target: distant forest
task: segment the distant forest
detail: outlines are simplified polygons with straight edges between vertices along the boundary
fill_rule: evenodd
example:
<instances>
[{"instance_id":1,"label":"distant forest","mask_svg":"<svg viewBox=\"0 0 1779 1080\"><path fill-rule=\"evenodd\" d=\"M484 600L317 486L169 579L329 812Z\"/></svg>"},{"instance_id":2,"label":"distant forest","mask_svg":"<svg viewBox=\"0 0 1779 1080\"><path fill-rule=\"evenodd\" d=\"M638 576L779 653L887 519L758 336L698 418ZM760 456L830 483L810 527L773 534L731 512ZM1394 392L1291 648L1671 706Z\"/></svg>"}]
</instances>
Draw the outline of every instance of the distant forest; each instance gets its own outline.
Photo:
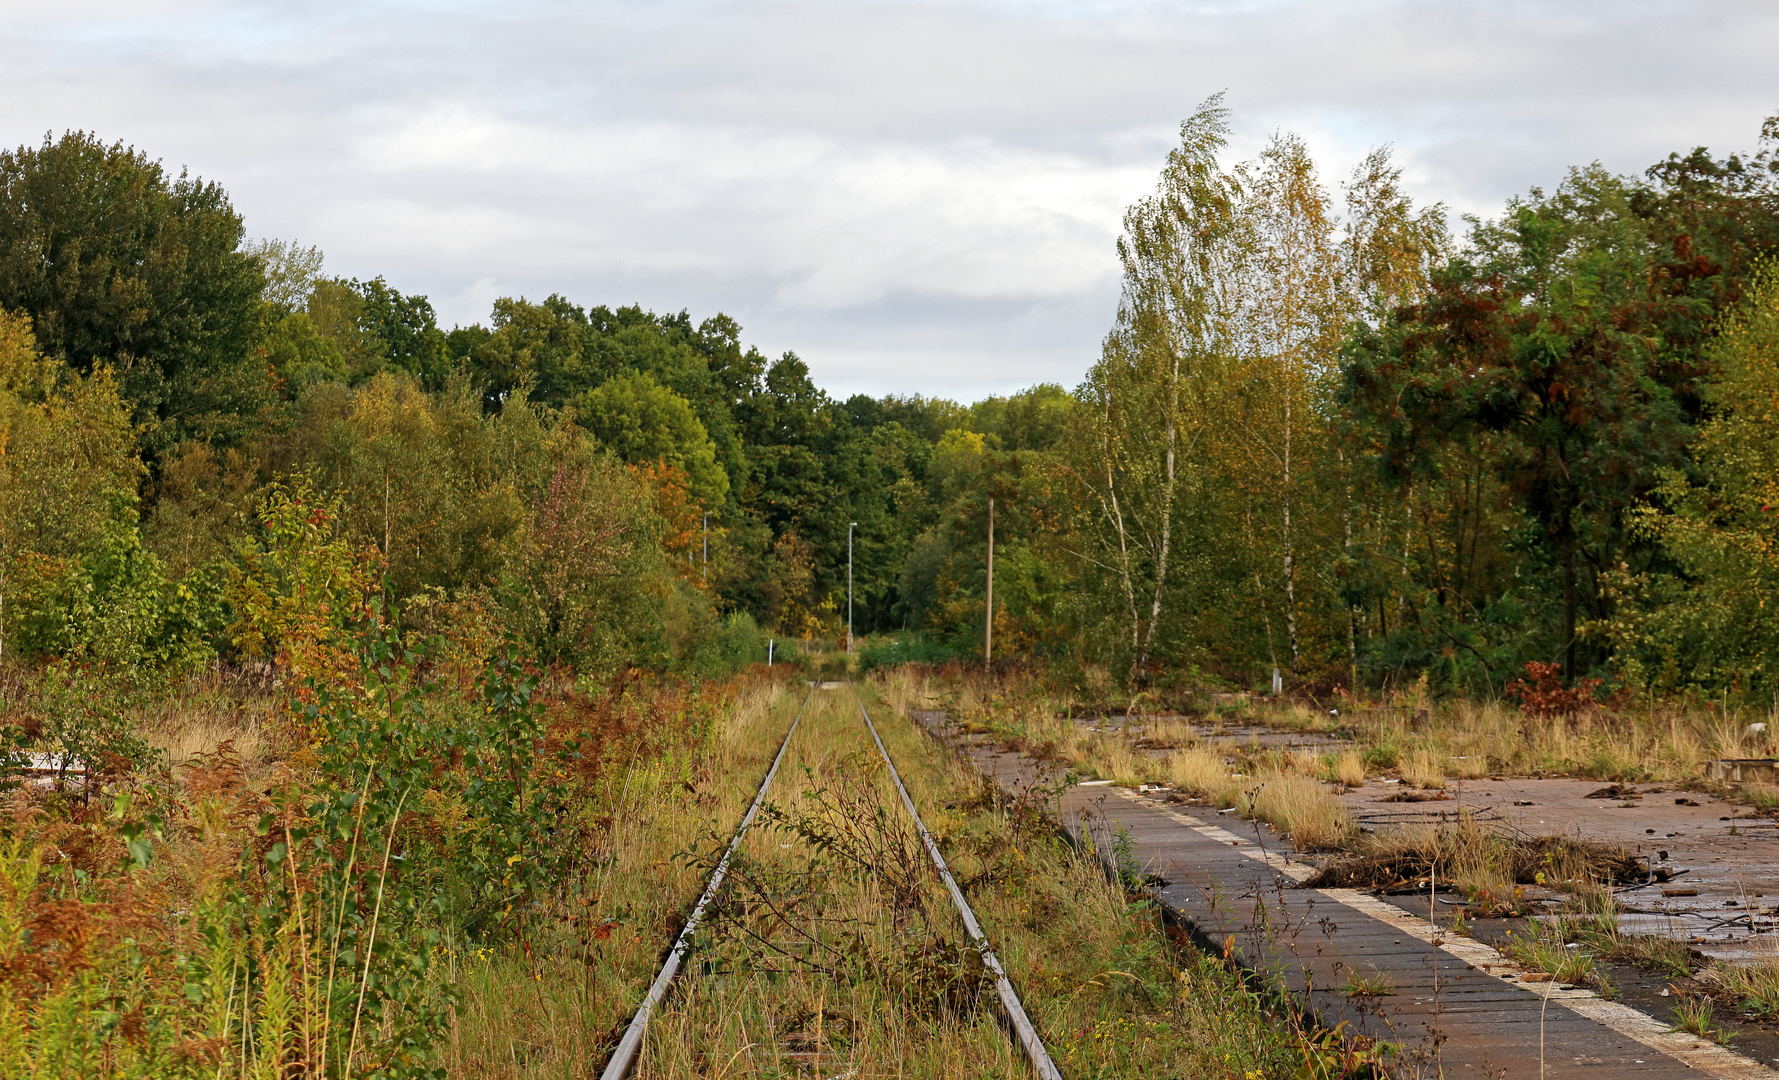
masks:
<instances>
[{"instance_id":1,"label":"distant forest","mask_svg":"<svg viewBox=\"0 0 1779 1080\"><path fill-rule=\"evenodd\" d=\"M1534 660L1635 693L1779 694L1779 117L1750 154L1679 151L1634 177L1584 165L1454 232L1444 207L1413 205L1387 150L1374 151L1344 183L1324 182L1301 139L1281 134L1253 161L1228 161L1226 110L1213 98L1185 122L1153 193L1128 209L1119 246L1125 284L1102 349L1078 388L1044 385L968 405L924 396L831 398L796 355L762 356L734 320L523 297L496 300L485 324L440 328L429 300L386 280L329 277L321 250L246 238L241 215L218 185L166 170L146 152L79 132L0 154L0 648L16 661L58 657L167 673L274 658L289 640L320 641L367 599L418 631L475 616L539 660L592 674L630 665L712 675L764 658L765 639L838 639L845 631L850 522L855 623L867 661L981 659L990 499L994 506L995 657L1106 672L1127 688L1265 685L1274 669L1302 688L1401 686L1496 696Z\"/></svg>"}]
</instances>

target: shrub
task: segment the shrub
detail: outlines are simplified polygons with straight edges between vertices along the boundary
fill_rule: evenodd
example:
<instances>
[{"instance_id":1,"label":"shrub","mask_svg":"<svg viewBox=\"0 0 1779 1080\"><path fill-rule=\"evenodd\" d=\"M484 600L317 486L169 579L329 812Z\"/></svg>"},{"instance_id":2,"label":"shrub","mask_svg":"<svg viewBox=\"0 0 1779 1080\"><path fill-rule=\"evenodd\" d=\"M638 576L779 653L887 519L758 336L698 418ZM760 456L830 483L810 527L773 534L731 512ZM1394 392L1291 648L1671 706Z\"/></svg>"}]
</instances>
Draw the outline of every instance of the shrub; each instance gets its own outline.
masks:
<instances>
[{"instance_id":1,"label":"shrub","mask_svg":"<svg viewBox=\"0 0 1779 1080\"><path fill-rule=\"evenodd\" d=\"M969 658L956 648L915 632L906 632L891 637L870 639L858 653L858 663L861 674L906 663L915 663L936 665Z\"/></svg>"}]
</instances>

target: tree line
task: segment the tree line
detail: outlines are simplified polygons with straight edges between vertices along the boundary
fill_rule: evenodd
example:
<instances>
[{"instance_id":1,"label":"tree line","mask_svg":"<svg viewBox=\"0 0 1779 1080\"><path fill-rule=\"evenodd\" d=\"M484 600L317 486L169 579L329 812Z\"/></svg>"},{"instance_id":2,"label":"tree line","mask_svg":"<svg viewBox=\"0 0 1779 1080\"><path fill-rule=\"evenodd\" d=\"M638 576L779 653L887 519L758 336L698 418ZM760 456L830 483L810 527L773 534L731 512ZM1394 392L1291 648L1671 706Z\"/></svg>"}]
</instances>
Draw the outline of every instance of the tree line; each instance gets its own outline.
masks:
<instances>
[{"instance_id":1,"label":"tree line","mask_svg":"<svg viewBox=\"0 0 1779 1080\"><path fill-rule=\"evenodd\" d=\"M485 324L442 328L430 303L385 281L330 277L319 249L246 238L242 217L217 184L167 172L144 152L79 132L0 155L0 645L10 657L75 656L167 668L274 655L289 618L334 618L329 581L340 545L375 563L385 603L416 627L475 605L541 658L588 670L632 664L705 671L754 659L763 637L835 637L844 630L849 522L854 526L854 620L879 658L981 655L989 502L994 501L996 654L1107 669L1131 686L1263 681L1273 669L1304 685L1373 687L1421 679L1461 692L1497 694L1533 659L1641 689L1771 692L1777 624L1768 612L1779 456L1770 404L1779 381L1779 293L1770 258L1779 239L1779 126L1769 120L1756 154L1676 153L1635 178L1585 166L1453 234L1443 207L1415 207L1387 150L1374 151L1342 185L1326 185L1301 139L1281 134L1252 162L1227 162L1228 112L1213 98L1184 123L1154 192L1128 209L1119 245L1124 292L1100 357L1074 391L1049 384L967 405L921 395L829 397L794 353L764 357L733 320L517 297L496 300Z\"/></svg>"},{"instance_id":2,"label":"tree line","mask_svg":"<svg viewBox=\"0 0 1779 1080\"><path fill-rule=\"evenodd\" d=\"M1223 164L1228 115L1214 98L1187 121L1155 194L1129 209L1121 245L1126 281L1116 325L1081 392L1071 469L1088 584L1100 598L1101 637L1136 682L1193 665L1248 680L1266 666L1320 686L1373 686L1420 678L1467 693L1502 694L1528 661L1559 663L1570 681L1592 674L1636 690L1773 692L1774 621L1766 612L1774 470L1769 391L1779 355L1772 256L1779 239L1779 117L1766 123L1756 155L1674 154L1635 178L1579 166L1550 191L1536 187L1454 240L1441 207L1414 208L1385 149L1372 153L1336 192L1322 183L1301 140L1281 134L1253 162Z\"/></svg>"}]
</instances>

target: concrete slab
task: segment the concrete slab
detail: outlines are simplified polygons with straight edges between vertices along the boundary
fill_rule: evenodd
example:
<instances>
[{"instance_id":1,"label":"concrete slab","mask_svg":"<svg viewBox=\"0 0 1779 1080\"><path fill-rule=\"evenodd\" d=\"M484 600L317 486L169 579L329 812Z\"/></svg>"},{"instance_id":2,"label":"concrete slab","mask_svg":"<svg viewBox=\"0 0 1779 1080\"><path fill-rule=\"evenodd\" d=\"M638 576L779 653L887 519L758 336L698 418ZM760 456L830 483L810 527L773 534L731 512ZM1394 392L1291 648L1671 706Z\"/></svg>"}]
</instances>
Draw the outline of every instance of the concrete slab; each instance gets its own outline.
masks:
<instances>
[{"instance_id":1,"label":"concrete slab","mask_svg":"<svg viewBox=\"0 0 1779 1080\"><path fill-rule=\"evenodd\" d=\"M1446 800L1410 803L1388 802L1404 785L1374 781L1339 796L1363 828L1452 820L1460 812L1528 836L1565 835L1621 845L1674 876L1668 881L1615 890L1628 912L1624 925L1632 931L1678 937L1712 957L1744 960L1779 953L1779 938L1769 939L1779 925L1779 821L1714 795L1659 785L1619 785L1569 778L1491 778L1447 781Z\"/></svg>"},{"instance_id":2,"label":"concrete slab","mask_svg":"<svg viewBox=\"0 0 1779 1080\"><path fill-rule=\"evenodd\" d=\"M1582 989L1519 981L1517 967L1483 942L1450 936L1437 920L1355 890L1305 890L1294 886L1314 871L1264 826L1164 803L1162 797L1105 786L1076 786L1060 797L1064 825L1101 854L1118 842L1128 844L1147 871L1165 880L1156 897L1207 948L1221 950L1277 980L1324 1023L1401 1046L1397 1072L1402 1076L1583 1077L1627 1076L1660 1080L1713 1076L1731 1080L1779 1077L1761 1064L1687 1035L1675 1034L1650 1016ZM1043 781L1038 764L973 740L953 740L981 771L1012 791ZM1351 997L1349 973L1385 974L1396 992L1389 997ZM930 728L943 731L942 714L916 714Z\"/></svg>"},{"instance_id":3,"label":"concrete slab","mask_svg":"<svg viewBox=\"0 0 1779 1080\"><path fill-rule=\"evenodd\" d=\"M1568 835L1620 844L1674 876L1672 880L1619 891L1628 913L1624 926L1633 932L1672 936L1715 958L1742 961L1779 956L1779 818L1728 802L1719 796L1654 784L1615 785L1594 779L1490 778L1450 779L1442 792L1413 792L1400 782L1375 780L1339 795L1362 828L1374 829L1451 820L1460 813L1528 836ZM1349 745L1335 736L1199 719L1193 724L1200 745L1210 748L1329 752ZM1710 764L1731 782L1762 782L1779 764L1765 759L1731 759ZM1121 732L1148 723L1191 720L1186 717L1110 716L1079 721L1094 731ZM1615 787L1629 793L1618 797L1593 797ZM1399 801L1406 794L1427 801Z\"/></svg>"}]
</instances>

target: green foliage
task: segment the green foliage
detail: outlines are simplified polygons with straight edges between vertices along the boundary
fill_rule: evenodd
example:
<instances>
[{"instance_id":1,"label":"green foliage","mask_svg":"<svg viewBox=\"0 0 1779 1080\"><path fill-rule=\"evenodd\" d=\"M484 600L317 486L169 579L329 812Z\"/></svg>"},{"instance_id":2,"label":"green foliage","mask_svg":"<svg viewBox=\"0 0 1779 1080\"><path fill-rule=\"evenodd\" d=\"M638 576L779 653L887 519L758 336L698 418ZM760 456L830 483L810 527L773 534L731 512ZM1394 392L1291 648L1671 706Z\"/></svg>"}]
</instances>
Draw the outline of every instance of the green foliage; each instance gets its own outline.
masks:
<instances>
[{"instance_id":1,"label":"green foliage","mask_svg":"<svg viewBox=\"0 0 1779 1080\"><path fill-rule=\"evenodd\" d=\"M462 328L452 333L450 349L474 374L483 389L485 406L491 410L521 391L548 407L560 407L613 376L644 374L689 402L715 447L717 463L732 482L746 472L736 412L757 389L765 361L756 351L739 348L739 326L720 314L694 327L685 314L658 317L637 307L584 309L555 294L540 304L508 297L495 301L490 328Z\"/></svg>"},{"instance_id":2,"label":"green foliage","mask_svg":"<svg viewBox=\"0 0 1779 1080\"><path fill-rule=\"evenodd\" d=\"M271 327L260 346L269 366L284 381L286 390L297 396L317 383L328 381L346 381L350 374L346 357L336 340L322 333L309 313L299 310L284 316Z\"/></svg>"},{"instance_id":3,"label":"green foliage","mask_svg":"<svg viewBox=\"0 0 1779 1080\"><path fill-rule=\"evenodd\" d=\"M145 444L163 448L188 435L230 441L243 435L268 392L263 369L247 361L259 331L258 304L265 281L260 261L240 250L242 223L220 186L181 175L172 179L143 153L72 131L56 141L0 153L0 307L27 312L44 352L85 374L107 365L118 370L121 391L145 424Z\"/></svg>"},{"instance_id":4,"label":"green foliage","mask_svg":"<svg viewBox=\"0 0 1779 1080\"><path fill-rule=\"evenodd\" d=\"M1621 606L1591 629L1614 645L1618 671L1633 685L1666 691L1734 686L1763 698L1779 686L1779 610L1767 600L1779 583L1779 564L1774 554L1779 527L1779 412L1779 277L1769 268L1754 281L1747 302L1721 331L1710 353L1720 374L1706 391L1714 415L1701 426L1693 453L1700 476L1695 480L1679 468L1664 472L1649 504L1632 511L1633 533L1656 542L1672 562L1637 574L1627 565L1610 579Z\"/></svg>"},{"instance_id":5,"label":"green foliage","mask_svg":"<svg viewBox=\"0 0 1779 1080\"><path fill-rule=\"evenodd\" d=\"M13 721L11 740L21 749L30 744L47 757L56 772L50 781L56 791L85 803L98 794L102 783L145 770L158 761L161 755L142 738L129 714L141 693L115 670L99 664L60 662L44 666Z\"/></svg>"},{"instance_id":6,"label":"green foliage","mask_svg":"<svg viewBox=\"0 0 1779 1080\"><path fill-rule=\"evenodd\" d=\"M24 655L88 658L127 668L154 666L183 672L213 657L214 637L224 624L220 567L204 567L177 581L169 581L159 558L142 548L138 530L114 519L108 520L81 559L61 564L57 573L20 581L14 598L21 610L14 644Z\"/></svg>"},{"instance_id":7,"label":"green foliage","mask_svg":"<svg viewBox=\"0 0 1779 1080\"><path fill-rule=\"evenodd\" d=\"M657 663L667 657L661 608L668 588L658 543L662 523L651 511L652 498L631 474L582 448L579 454L565 453L542 489L530 493L528 517L512 544L499 589L508 617L509 632L544 662L565 662L587 670L605 670L635 658Z\"/></svg>"},{"instance_id":8,"label":"green foliage","mask_svg":"<svg viewBox=\"0 0 1779 1080\"><path fill-rule=\"evenodd\" d=\"M915 632L905 632L900 634L871 638L857 652L857 663L861 674L906 663L912 663L936 665L959 660L980 659L979 651L973 657L968 649L958 649Z\"/></svg>"},{"instance_id":9,"label":"green foliage","mask_svg":"<svg viewBox=\"0 0 1779 1080\"><path fill-rule=\"evenodd\" d=\"M1065 439L1075 402L1074 397L1060 385L1044 383L1005 397L993 395L977 401L969 408L971 428L997 439L1001 447L1010 450L1052 450Z\"/></svg>"},{"instance_id":10,"label":"green foliage","mask_svg":"<svg viewBox=\"0 0 1779 1080\"><path fill-rule=\"evenodd\" d=\"M367 282L352 282L351 286L363 301L358 314L359 323L376 343L377 352L386 366L409 373L431 389L443 386L448 372L449 360L444 333L436 326L436 314L426 296L403 294L392 288L379 276Z\"/></svg>"},{"instance_id":11,"label":"green foliage","mask_svg":"<svg viewBox=\"0 0 1779 1080\"><path fill-rule=\"evenodd\" d=\"M316 853L355 836L361 841L378 833L390 836L390 898L410 920L438 921L450 931L477 941L499 931L519 933L535 898L560 884L573 850L551 840L569 806L562 763L580 752L578 744L555 744L545 757L545 725L536 694L537 680L509 650L489 660L467 714L426 683L421 668L427 649L403 644L392 632L383 632L362 645L360 678L346 690L312 683L312 700L302 708L303 721L317 737L322 781L305 823L291 832L300 857L306 840ZM335 861L341 891L358 890L351 876L365 872ZM420 827L427 819L446 825L442 831ZM412 829L399 828L405 812Z\"/></svg>"},{"instance_id":12,"label":"green foliage","mask_svg":"<svg viewBox=\"0 0 1779 1080\"><path fill-rule=\"evenodd\" d=\"M299 687L292 705L309 745L300 772L285 772L269 793L248 785L228 749L188 763L179 782L158 768L122 719L133 707L131 687L94 666L62 666L42 673L25 714L39 745L88 764L46 800L52 810L90 799L92 777L103 777L110 807L79 810L84 845L65 850L68 823L28 814L9 821L0 841L0 1072L27 1076L58 1069L81 1076L280 1076L294 1073L438 1078L439 1044L457 989L433 970L440 955L463 944L526 941L532 916L572 878L582 843L573 833L568 778L581 762L581 744L547 730L534 676L505 652L491 657L478 678L465 675L463 642L409 648L372 612L347 652L348 666Z\"/></svg>"},{"instance_id":13,"label":"green foliage","mask_svg":"<svg viewBox=\"0 0 1779 1080\"><path fill-rule=\"evenodd\" d=\"M293 914L320 948L327 1056L339 1062L355 1060L367 1075L437 1076L429 1064L455 992L429 983L429 971L443 943L522 934L536 900L561 886L574 849L558 835L569 806L564 766L579 744L556 744L546 754L542 711L535 697L537 683L510 652L490 660L467 715L422 677L425 649L404 646L392 630L374 631L360 644L358 677L343 688L311 681L301 716L316 740L319 779L306 790L288 789L258 827L273 840L264 857L271 889L260 912L263 934L272 935Z\"/></svg>"},{"instance_id":14,"label":"green foliage","mask_svg":"<svg viewBox=\"0 0 1779 1080\"><path fill-rule=\"evenodd\" d=\"M258 510L262 536L243 544L226 590L236 620L227 628L232 643L250 657L281 654L301 672L313 673L327 666L327 655L338 650L347 631L368 613L369 598L375 594L374 567L337 532L340 500L319 495L304 478L291 487L276 484L265 493Z\"/></svg>"},{"instance_id":15,"label":"green foliage","mask_svg":"<svg viewBox=\"0 0 1779 1080\"><path fill-rule=\"evenodd\" d=\"M1665 500L1706 464L1690 451L1707 404L1701 393L1721 357L1709 344L1714 324L1743 295L1760 252L1779 242L1779 216L1770 158L1715 160L1702 150L1658 165L1641 181L1590 168L1574 170L1557 190L1514 200L1500 219L1476 225L1470 255L1437 274L1430 296L1355 334L1348 348L1347 391L1365 453L1379 468L1384 490L1409 501L1400 531L1423 535L1394 552L1387 544L1348 562L1346 596L1383 640L1379 666L1423 667L1460 686L1492 693L1526 661L1562 655L1571 680L1607 658L1605 644L1630 644L1644 615L1619 601L1645 587L1652 600L1680 586L1653 531L1637 525L1647 499ZM1625 654L1625 675L1642 682L1655 656ZM1400 597L1388 631L1390 597Z\"/></svg>"},{"instance_id":16,"label":"green foliage","mask_svg":"<svg viewBox=\"0 0 1779 1080\"><path fill-rule=\"evenodd\" d=\"M148 665L185 669L208 658L221 615L214 567L170 581L161 560L143 548L136 524L136 486L142 474L128 410L107 370L83 377L37 354L33 337L23 319L0 311L0 584L0 634L16 655L80 657L133 668Z\"/></svg>"},{"instance_id":17,"label":"green foliage","mask_svg":"<svg viewBox=\"0 0 1779 1080\"><path fill-rule=\"evenodd\" d=\"M767 663L768 638L748 612L740 611L719 617L709 610L709 601L690 587L675 592L684 607L669 602L666 620L666 632L674 669L683 673L715 678L725 677L748 665ZM776 659L785 660L784 648L781 644Z\"/></svg>"},{"instance_id":18,"label":"green foliage","mask_svg":"<svg viewBox=\"0 0 1779 1080\"><path fill-rule=\"evenodd\" d=\"M604 445L625 462L636 464L659 461L674 465L687 473L690 493L702 507L721 507L729 493L730 481L716 460L716 448L688 402L646 374L619 375L580 395L575 402L577 419Z\"/></svg>"},{"instance_id":19,"label":"green foliage","mask_svg":"<svg viewBox=\"0 0 1779 1080\"><path fill-rule=\"evenodd\" d=\"M1341 188L1322 184L1302 139L1280 134L1253 162L1225 163L1228 115L1213 98L1186 121L1154 194L1130 207L1119 249L1126 277L1119 315L1098 362L1075 393L1048 384L966 405L920 395L833 401L794 352L770 360L744 345L735 320L506 297L484 325L441 330L429 301L387 282L326 276L320 251L274 240L242 246L239 219L217 186L167 175L143 154L78 133L0 156L0 302L23 312L1 324L0 633L18 650L178 668L277 645L248 628L284 602L257 507L300 474L330 514L326 539L380 565L354 587L415 621L468 604L550 663L718 671L754 648L752 630L796 638L838 635L848 610L865 635L899 629L970 655L984 632L989 504L995 509L997 654L1111 663L1123 680L1164 685L1191 671L1244 686L1276 665L1307 684L1388 683L1429 675L1431 685L1496 694L1524 663L1566 653L1568 679L1611 662L1652 687L1763 680L1761 607L1745 613L1728 582L1752 573L1727 540L1736 481L1773 465L1700 426L1758 388L1713 382L1740 345L1711 345L1724 313L1742 309L1761 259L1779 243L1774 156L1674 155L1637 179L1585 168L1474 226L1466 254L1452 260L1442 207L1415 208L1385 150L1370 154Z\"/></svg>"},{"instance_id":20,"label":"green foliage","mask_svg":"<svg viewBox=\"0 0 1779 1080\"><path fill-rule=\"evenodd\" d=\"M1362 417L1376 418L1380 465L1401 479L1437 475L1440 451L1450 442L1484 447L1480 463L1536 529L1528 538L1547 553L1563 605L1558 635L1571 677L1576 673L1577 621L1591 613L1586 566L1611 566L1628 554L1623 516L1652 489L1659 470L1680 465L1691 432L1685 398L1695 370L1672 362L1658 328L1671 321L1695 317L1688 298L1670 291L1660 277L1652 291L1647 227L1631 211L1631 184L1596 168L1576 171L1554 195L1512 203L1503 220L1479 228L1475 242L1482 260L1454 263L1437 281L1433 295L1424 306L1404 309L1376 335L1361 335L1351 352L1350 397Z\"/></svg>"},{"instance_id":21,"label":"green foliage","mask_svg":"<svg viewBox=\"0 0 1779 1080\"><path fill-rule=\"evenodd\" d=\"M380 373L352 389L338 383L318 384L296 402L301 423L282 449L293 466L311 469L317 486L339 502L339 528L358 543L374 545L385 560L391 597L401 602L428 589L450 593L491 586L499 577L507 546L522 526L527 490L540 481L552 432L529 413L521 400L496 417L484 417L472 389L459 381L429 394L416 378L400 371Z\"/></svg>"},{"instance_id":22,"label":"green foliage","mask_svg":"<svg viewBox=\"0 0 1779 1080\"><path fill-rule=\"evenodd\" d=\"M290 389L299 391L325 378L356 384L384 372L404 372L433 390L444 386L451 367L446 334L436 326L436 316L427 297L405 295L389 286L380 276L370 281L314 278L320 264L319 253L272 248L265 256L266 265L281 277L267 297L279 317L262 347L268 360L286 379Z\"/></svg>"}]
</instances>

